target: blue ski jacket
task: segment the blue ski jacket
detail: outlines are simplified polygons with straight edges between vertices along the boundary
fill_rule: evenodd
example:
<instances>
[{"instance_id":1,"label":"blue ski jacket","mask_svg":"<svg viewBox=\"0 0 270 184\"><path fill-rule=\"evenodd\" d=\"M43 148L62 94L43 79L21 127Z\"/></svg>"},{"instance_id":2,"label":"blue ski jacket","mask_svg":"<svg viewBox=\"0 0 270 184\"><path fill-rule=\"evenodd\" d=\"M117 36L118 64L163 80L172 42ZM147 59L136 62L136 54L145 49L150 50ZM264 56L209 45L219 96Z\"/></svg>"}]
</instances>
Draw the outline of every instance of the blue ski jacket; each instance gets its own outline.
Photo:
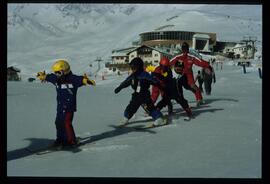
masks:
<instances>
[{"instance_id":1,"label":"blue ski jacket","mask_svg":"<svg viewBox=\"0 0 270 184\"><path fill-rule=\"evenodd\" d=\"M139 73L134 73L127 77L126 80L121 83L119 87L121 89L125 88L131 85L131 86L135 93L137 93L144 96L146 94L150 94L149 87L150 89L150 85L154 85L160 87L160 84L158 80L157 80L147 72L145 71L143 71Z\"/></svg>"},{"instance_id":2,"label":"blue ski jacket","mask_svg":"<svg viewBox=\"0 0 270 184\"><path fill-rule=\"evenodd\" d=\"M58 113L63 112L75 112L77 107L76 102L77 91L79 87L83 86L83 76L79 76L75 75L70 72L69 74L60 79L54 74L47 74L46 78L44 79L49 82L50 82L56 86L57 96L57 111Z\"/></svg>"}]
</instances>

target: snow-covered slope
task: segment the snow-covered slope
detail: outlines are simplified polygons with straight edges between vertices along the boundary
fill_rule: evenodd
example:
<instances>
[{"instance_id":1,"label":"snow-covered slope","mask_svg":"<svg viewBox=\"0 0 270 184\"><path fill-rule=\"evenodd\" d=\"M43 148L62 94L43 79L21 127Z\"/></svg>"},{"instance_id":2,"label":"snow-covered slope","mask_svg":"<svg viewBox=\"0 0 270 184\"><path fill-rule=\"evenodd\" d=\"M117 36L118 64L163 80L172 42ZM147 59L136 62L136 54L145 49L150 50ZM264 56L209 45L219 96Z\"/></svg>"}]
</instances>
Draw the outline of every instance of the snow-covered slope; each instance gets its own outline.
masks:
<instances>
[{"instance_id":1,"label":"snow-covered slope","mask_svg":"<svg viewBox=\"0 0 270 184\"><path fill-rule=\"evenodd\" d=\"M219 40L230 40L239 41L245 35L257 36L258 40L261 40L262 34L262 7L259 5L193 5L139 4L8 4L8 66L16 66L22 70L22 76L23 80L41 70L50 71L50 67L54 60L58 58L66 58L70 61L73 72L90 72L89 64L93 62L93 69L98 65L93 61L98 57L102 57L104 63L110 60L111 51L118 48L129 47L132 42L139 39L139 34L146 31L152 31L160 27L170 24L172 29L189 31L216 32Z\"/></svg>"},{"instance_id":2,"label":"snow-covered slope","mask_svg":"<svg viewBox=\"0 0 270 184\"><path fill-rule=\"evenodd\" d=\"M30 154L24 148L37 148L50 144L55 138L55 129L54 120L56 113L56 94L54 85L46 83L8 82L7 87L7 176L51 176L74 177L115 177L198 178L260 178L262 174L261 146L262 140L262 81L258 75L258 70L251 67L247 67L247 73L243 74L242 67L224 64L223 70L217 69L216 74L217 81L212 87L212 95L207 97L203 94L206 104L199 108L192 109L195 118L188 122L183 120L185 114L178 104L174 105L175 114L172 124L163 127L147 130L136 130L131 127L140 127L150 121L139 121L146 118L141 108L132 120L133 123L122 129L117 129L112 125L117 125L122 118L124 109L131 98L131 88L123 89L117 96L113 91L127 75L119 76L111 76L103 81L97 81L97 87L83 87L78 90L77 101L77 111L74 117L73 125L78 136L91 136L96 143L83 146L75 151L62 151L40 156ZM194 106L195 96L189 91L184 90L184 94L190 105ZM162 113L167 114L167 110L165 107ZM193 73L197 73L195 68Z\"/></svg>"}]
</instances>

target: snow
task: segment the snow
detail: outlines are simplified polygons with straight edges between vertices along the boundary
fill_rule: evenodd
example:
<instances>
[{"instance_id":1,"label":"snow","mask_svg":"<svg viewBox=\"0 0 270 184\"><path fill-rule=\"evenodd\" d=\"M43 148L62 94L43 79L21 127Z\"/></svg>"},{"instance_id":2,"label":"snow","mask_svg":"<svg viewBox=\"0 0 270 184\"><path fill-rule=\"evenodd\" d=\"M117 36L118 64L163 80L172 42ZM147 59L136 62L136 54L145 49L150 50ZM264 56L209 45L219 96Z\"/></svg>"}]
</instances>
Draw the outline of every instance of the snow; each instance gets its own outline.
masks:
<instances>
[{"instance_id":1,"label":"snow","mask_svg":"<svg viewBox=\"0 0 270 184\"><path fill-rule=\"evenodd\" d=\"M211 96L204 96L206 105L193 110L195 118L188 122L183 120L185 113L176 103L173 108L177 112L171 124L163 127L141 131L136 130L131 127L146 125L150 117L144 117L144 113L141 107L133 119L133 123L122 129L115 129L112 125L117 125L122 118L123 112L131 97L132 90L128 88L124 89L117 95L113 91L128 74L123 74L122 76L112 75L105 80L99 80L96 87L89 86L80 88L77 96L78 110L75 114L73 124L77 136L91 136L96 143L84 145L76 151L62 151L39 156L30 154L24 149L29 147L36 148L44 146L52 142L55 138L55 131L54 120L56 113L56 96L55 87L49 83L8 82L7 91L7 176L52 176L75 177L131 177L206 178L261 178L261 172L262 90L262 82L258 75L258 71L252 67L247 67L247 73L243 74L242 68L237 66L229 65L225 63L222 70L215 70L217 81L213 86ZM195 105L195 96L189 91L184 90L185 97L191 106ZM168 109L164 108L162 112L166 114Z\"/></svg>"}]
</instances>

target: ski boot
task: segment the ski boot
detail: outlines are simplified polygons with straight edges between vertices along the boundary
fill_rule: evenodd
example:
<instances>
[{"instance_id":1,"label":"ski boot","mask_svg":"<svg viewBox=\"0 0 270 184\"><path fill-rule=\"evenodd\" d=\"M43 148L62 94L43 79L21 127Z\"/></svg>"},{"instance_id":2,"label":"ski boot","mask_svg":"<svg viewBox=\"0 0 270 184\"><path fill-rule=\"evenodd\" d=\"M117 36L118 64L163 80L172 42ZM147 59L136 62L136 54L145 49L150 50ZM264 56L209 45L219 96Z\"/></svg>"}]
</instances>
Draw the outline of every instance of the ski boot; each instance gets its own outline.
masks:
<instances>
[{"instance_id":1,"label":"ski boot","mask_svg":"<svg viewBox=\"0 0 270 184\"><path fill-rule=\"evenodd\" d=\"M183 119L186 121L190 121L193 117L193 115L191 109L189 107L185 109L187 115L188 116Z\"/></svg>"},{"instance_id":2,"label":"ski boot","mask_svg":"<svg viewBox=\"0 0 270 184\"><path fill-rule=\"evenodd\" d=\"M56 150L61 150L63 147L63 142L56 139L53 144L49 147L49 149Z\"/></svg>"},{"instance_id":3,"label":"ski boot","mask_svg":"<svg viewBox=\"0 0 270 184\"><path fill-rule=\"evenodd\" d=\"M129 120L129 119L125 117L120 121L119 126L120 127L122 127L127 125Z\"/></svg>"},{"instance_id":4,"label":"ski boot","mask_svg":"<svg viewBox=\"0 0 270 184\"><path fill-rule=\"evenodd\" d=\"M62 149L67 150L75 148L79 146L80 144L80 139L76 138L75 141L70 142L72 143L64 143L62 147Z\"/></svg>"},{"instance_id":5,"label":"ski boot","mask_svg":"<svg viewBox=\"0 0 270 184\"><path fill-rule=\"evenodd\" d=\"M147 124L147 128L152 128L165 125L169 123L168 122L167 119L159 118L157 119L152 123L148 125Z\"/></svg>"},{"instance_id":6,"label":"ski boot","mask_svg":"<svg viewBox=\"0 0 270 184\"><path fill-rule=\"evenodd\" d=\"M146 117L151 116L146 112L144 112L144 117Z\"/></svg>"},{"instance_id":7,"label":"ski boot","mask_svg":"<svg viewBox=\"0 0 270 184\"><path fill-rule=\"evenodd\" d=\"M196 105L196 107L200 107L198 106L205 104L205 101L201 99L202 100L197 100Z\"/></svg>"}]
</instances>

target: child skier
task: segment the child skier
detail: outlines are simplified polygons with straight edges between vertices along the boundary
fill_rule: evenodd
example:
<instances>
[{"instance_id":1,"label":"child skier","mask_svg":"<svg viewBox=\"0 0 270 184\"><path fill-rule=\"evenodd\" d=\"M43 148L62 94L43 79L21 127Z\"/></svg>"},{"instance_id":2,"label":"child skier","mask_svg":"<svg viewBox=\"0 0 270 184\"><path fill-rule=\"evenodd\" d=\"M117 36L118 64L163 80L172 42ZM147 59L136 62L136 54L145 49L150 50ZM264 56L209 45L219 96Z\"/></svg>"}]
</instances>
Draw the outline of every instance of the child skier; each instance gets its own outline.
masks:
<instances>
[{"instance_id":1,"label":"child skier","mask_svg":"<svg viewBox=\"0 0 270 184\"><path fill-rule=\"evenodd\" d=\"M170 86L172 85L172 72L170 68L169 61L169 59L165 57L161 58L161 59L158 67L152 68L153 67L148 67L151 72L152 76L158 80L162 85L164 87L162 91L158 86L152 86L152 91L151 98L154 104L157 100L160 93L162 98L157 104L156 107L160 110L165 105L169 106L168 107L168 113L169 115L172 114L173 109L171 101L169 95ZM150 68L151 68L153 69L151 70Z\"/></svg>"},{"instance_id":2,"label":"child skier","mask_svg":"<svg viewBox=\"0 0 270 184\"><path fill-rule=\"evenodd\" d=\"M46 75L45 71L41 72L38 72L37 77L43 82L48 81L56 86L57 96L57 113L55 122L56 128L56 140L52 146L60 149L64 146L73 146L77 143L74 130L72 124L73 117L76 110L76 97L78 88L84 85L95 85L95 81L89 79L84 73L84 76L80 76L74 75L70 69L69 63L65 60L57 60L52 67L52 71L55 73L47 74Z\"/></svg>"},{"instance_id":3,"label":"child skier","mask_svg":"<svg viewBox=\"0 0 270 184\"><path fill-rule=\"evenodd\" d=\"M155 107L151 99L149 88L150 88L150 85L156 85L161 87L158 81L153 78L148 72L144 71L144 64L141 58L137 57L133 59L132 59L129 65L131 69L132 73L116 88L114 92L117 94L118 93L124 88L125 88L131 85L131 86L134 91L132 95L131 101L129 103L124 112L124 118L120 123L121 127L127 124L129 120L137 111L140 106L142 106L147 113L154 119L154 123L153 123L149 126L152 127L157 126L165 124L163 120L163 116L161 112Z\"/></svg>"},{"instance_id":4,"label":"child skier","mask_svg":"<svg viewBox=\"0 0 270 184\"><path fill-rule=\"evenodd\" d=\"M169 86L168 97L169 95L169 100L174 99L177 103L181 105L181 107L186 111L187 117L184 119L186 120L190 120L192 117L192 113L187 101L184 97L183 93L182 86L184 86L190 90L192 89L187 83L187 79L185 75L182 75L183 64L182 62L178 62L174 65L174 69L177 74L179 74L180 75L176 78L172 78ZM166 104L167 103L160 103L160 111ZM160 101L162 102L162 100Z\"/></svg>"}]
</instances>

